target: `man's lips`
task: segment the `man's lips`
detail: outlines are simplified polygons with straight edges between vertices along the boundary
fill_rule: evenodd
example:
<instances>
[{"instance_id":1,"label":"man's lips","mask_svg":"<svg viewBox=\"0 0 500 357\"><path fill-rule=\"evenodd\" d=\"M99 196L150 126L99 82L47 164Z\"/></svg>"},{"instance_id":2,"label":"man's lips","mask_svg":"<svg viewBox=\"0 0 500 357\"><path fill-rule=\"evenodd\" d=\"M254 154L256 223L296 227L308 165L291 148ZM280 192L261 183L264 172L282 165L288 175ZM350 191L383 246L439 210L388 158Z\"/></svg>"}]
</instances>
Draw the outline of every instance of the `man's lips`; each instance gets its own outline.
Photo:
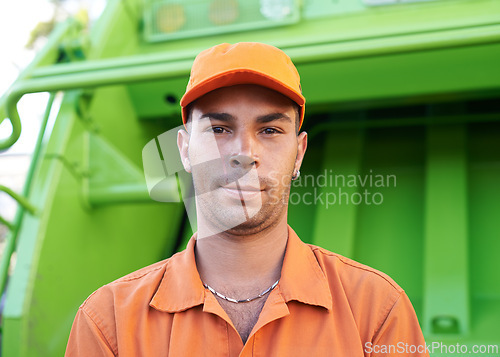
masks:
<instances>
[{"instance_id":1,"label":"man's lips","mask_svg":"<svg viewBox=\"0 0 500 357\"><path fill-rule=\"evenodd\" d=\"M258 188L251 186L241 186L233 184L229 185L220 187L230 196L237 199L244 199L242 200L250 199L256 197L261 194L262 190Z\"/></svg>"},{"instance_id":2,"label":"man's lips","mask_svg":"<svg viewBox=\"0 0 500 357\"><path fill-rule=\"evenodd\" d=\"M230 184L231 185L226 185L222 187L224 188L233 190L246 191L262 191L262 189L258 187L252 186L244 186L240 185Z\"/></svg>"}]
</instances>

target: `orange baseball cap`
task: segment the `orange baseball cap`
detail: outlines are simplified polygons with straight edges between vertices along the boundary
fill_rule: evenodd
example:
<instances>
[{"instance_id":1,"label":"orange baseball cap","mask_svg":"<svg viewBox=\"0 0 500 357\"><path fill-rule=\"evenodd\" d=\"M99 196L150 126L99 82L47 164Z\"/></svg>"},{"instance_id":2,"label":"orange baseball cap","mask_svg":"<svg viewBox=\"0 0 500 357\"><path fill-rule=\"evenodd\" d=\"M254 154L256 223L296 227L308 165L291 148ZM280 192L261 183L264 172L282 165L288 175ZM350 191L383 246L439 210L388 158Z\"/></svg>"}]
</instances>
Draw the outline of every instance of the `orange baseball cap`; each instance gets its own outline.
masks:
<instances>
[{"instance_id":1,"label":"orange baseball cap","mask_svg":"<svg viewBox=\"0 0 500 357\"><path fill-rule=\"evenodd\" d=\"M249 42L242 42L231 45L227 43L223 43L203 51L196 57L192 66L190 78L185 93L180 102L182 110L182 120L185 125L188 115L186 106L205 94L218 88L241 84L256 84L272 89L286 96L299 105L300 111L300 127L303 121L305 108L305 99L301 92L300 79L298 72L291 60L283 51L273 46L261 43Z\"/></svg>"}]
</instances>

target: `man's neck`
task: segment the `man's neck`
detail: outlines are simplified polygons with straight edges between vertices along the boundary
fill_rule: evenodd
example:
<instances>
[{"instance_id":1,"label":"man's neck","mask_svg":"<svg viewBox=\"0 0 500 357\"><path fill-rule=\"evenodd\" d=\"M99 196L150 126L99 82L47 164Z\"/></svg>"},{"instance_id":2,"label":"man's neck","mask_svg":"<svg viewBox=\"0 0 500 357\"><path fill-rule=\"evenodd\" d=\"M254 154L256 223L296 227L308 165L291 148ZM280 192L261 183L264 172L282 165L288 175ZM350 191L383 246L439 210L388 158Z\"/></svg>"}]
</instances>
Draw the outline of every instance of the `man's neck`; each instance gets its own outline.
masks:
<instances>
[{"instance_id":1,"label":"man's neck","mask_svg":"<svg viewBox=\"0 0 500 357\"><path fill-rule=\"evenodd\" d=\"M231 294L232 298L243 299L259 293L279 279L288 237L288 228L285 216L278 224L261 232L245 236L232 236L226 232L197 240L195 250L197 267L201 278L204 282L223 293Z\"/></svg>"}]
</instances>

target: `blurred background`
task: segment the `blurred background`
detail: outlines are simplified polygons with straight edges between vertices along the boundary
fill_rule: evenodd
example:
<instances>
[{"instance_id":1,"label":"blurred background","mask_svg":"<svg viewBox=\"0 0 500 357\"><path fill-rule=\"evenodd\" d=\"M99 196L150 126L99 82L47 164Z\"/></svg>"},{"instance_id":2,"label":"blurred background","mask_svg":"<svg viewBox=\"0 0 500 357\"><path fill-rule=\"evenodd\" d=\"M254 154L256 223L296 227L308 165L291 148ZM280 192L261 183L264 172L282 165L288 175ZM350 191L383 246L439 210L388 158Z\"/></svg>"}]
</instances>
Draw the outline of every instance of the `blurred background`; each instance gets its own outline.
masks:
<instances>
[{"instance_id":1,"label":"blurred background","mask_svg":"<svg viewBox=\"0 0 500 357\"><path fill-rule=\"evenodd\" d=\"M179 191L181 171L161 172L155 181L162 194L153 202L144 174L141 150L153 140L158 148L158 168L171 150L155 138L181 124L179 101L185 89L193 59L201 50L222 42L258 41L278 46L290 56L298 68L307 105L303 129L309 132L309 145L300 179L292 188L288 221L302 239L349 257L387 273L405 289L414 306L427 341L447 345L484 346L485 350L468 355L499 356L500 278L500 2L496 0L162 0L22 1L0 3L0 178L0 271L1 355L6 356L63 356L71 325L79 305L99 286L181 250L193 232ZM439 349L432 356L447 356L457 353Z\"/></svg>"}]
</instances>

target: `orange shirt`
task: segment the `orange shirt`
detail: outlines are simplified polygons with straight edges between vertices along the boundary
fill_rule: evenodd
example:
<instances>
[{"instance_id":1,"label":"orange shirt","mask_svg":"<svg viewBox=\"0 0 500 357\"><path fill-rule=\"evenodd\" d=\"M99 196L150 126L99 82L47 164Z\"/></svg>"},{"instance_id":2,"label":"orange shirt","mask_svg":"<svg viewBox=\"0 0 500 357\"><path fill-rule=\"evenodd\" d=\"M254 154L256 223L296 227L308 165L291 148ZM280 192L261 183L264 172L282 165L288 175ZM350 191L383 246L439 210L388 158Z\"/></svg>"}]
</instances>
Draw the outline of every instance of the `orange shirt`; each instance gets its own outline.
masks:
<instances>
[{"instance_id":1,"label":"orange shirt","mask_svg":"<svg viewBox=\"0 0 500 357\"><path fill-rule=\"evenodd\" d=\"M428 356L422 334L412 306L404 291L388 276L376 270L321 248L303 243L289 227L289 235L279 284L270 294L248 339L244 345L232 322L210 291L204 288L196 268L194 251L195 239L191 238L186 250L168 259L135 272L98 289L81 306L74 321L65 356L119 356L126 357L153 356L267 356L271 357L310 356L340 356L355 357L384 355L397 356Z\"/></svg>"}]
</instances>

